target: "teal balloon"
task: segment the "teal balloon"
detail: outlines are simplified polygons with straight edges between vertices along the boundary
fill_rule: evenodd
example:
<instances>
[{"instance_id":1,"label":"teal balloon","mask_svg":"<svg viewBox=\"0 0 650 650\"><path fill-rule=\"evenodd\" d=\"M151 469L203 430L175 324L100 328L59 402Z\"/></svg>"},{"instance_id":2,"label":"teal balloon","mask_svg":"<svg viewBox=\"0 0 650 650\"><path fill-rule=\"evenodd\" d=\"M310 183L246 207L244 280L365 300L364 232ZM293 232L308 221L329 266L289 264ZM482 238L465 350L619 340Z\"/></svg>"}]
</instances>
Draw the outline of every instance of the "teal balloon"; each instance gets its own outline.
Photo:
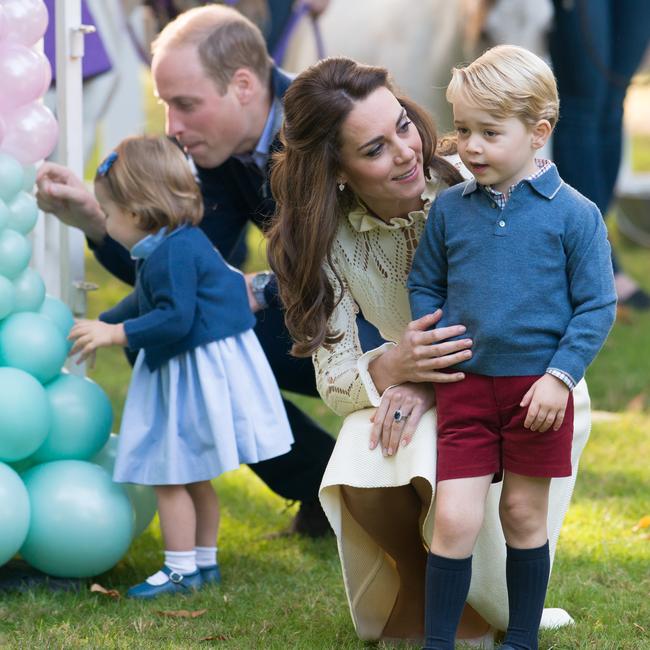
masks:
<instances>
[{"instance_id":1,"label":"teal balloon","mask_svg":"<svg viewBox=\"0 0 650 650\"><path fill-rule=\"evenodd\" d=\"M10 229L5 229L0 232L0 274L10 279L17 277L28 265L31 254L31 243L22 234Z\"/></svg>"},{"instance_id":2,"label":"teal balloon","mask_svg":"<svg viewBox=\"0 0 650 650\"><path fill-rule=\"evenodd\" d=\"M8 206L10 213L6 227L16 231L24 235L29 233L35 227L38 217L38 208L36 198L30 194L24 191L20 191Z\"/></svg>"},{"instance_id":3,"label":"teal balloon","mask_svg":"<svg viewBox=\"0 0 650 650\"><path fill-rule=\"evenodd\" d=\"M47 436L51 420L50 407L44 387L31 375L17 368L0 368L0 461L18 461L31 455L41 446Z\"/></svg>"},{"instance_id":4,"label":"teal balloon","mask_svg":"<svg viewBox=\"0 0 650 650\"><path fill-rule=\"evenodd\" d=\"M43 303L37 312L51 319L62 331L66 339L74 323L74 316L68 305L61 300L46 294ZM69 342L70 348L73 342Z\"/></svg>"},{"instance_id":5,"label":"teal balloon","mask_svg":"<svg viewBox=\"0 0 650 650\"><path fill-rule=\"evenodd\" d=\"M31 458L38 463L65 459L88 460L98 452L106 443L109 437L113 416L112 406L108 397L101 387L90 379L67 373L60 375L44 387L50 405L51 417L50 429L44 442Z\"/></svg>"},{"instance_id":6,"label":"teal balloon","mask_svg":"<svg viewBox=\"0 0 650 650\"><path fill-rule=\"evenodd\" d=\"M5 318L14 310L15 304L15 288L13 283L8 279L3 276L0 276L0 320Z\"/></svg>"},{"instance_id":7,"label":"teal balloon","mask_svg":"<svg viewBox=\"0 0 650 650\"><path fill-rule=\"evenodd\" d=\"M4 365L23 370L31 374L43 384L49 382L57 376L66 359L68 351L67 343L59 327L49 318L38 313L22 312L12 314L0 323L0 359Z\"/></svg>"},{"instance_id":8,"label":"teal balloon","mask_svg":"<svg viewBox=\"0 0 650 650\"><path fill-rule=\"evenodd\" d=\"M5 153L0 153L0 199L6 202L11 201L16 194L21 190L24 180L24 175L22 166L15 158Z\"/></svg>"},{"instance_id":9,"label":"teal balloon","mask_svg":"<svg viewBox=\"0 0 650 650\"><path fill-rule=\"evenodd\" d=\"M20 475L24 473L24 472L38 464L38 463L30 457L21 460L9 462L7 463L14 471Z\"/></svg>"},{"instance_id":10,"label":"teal balloon","mask_svg":"<svg viewBox=\"0 0 650 650\"><path fill-rule=\"evenodd\" d=\"M35 165L24 165L23 168L23 183L22 188L24 191L31 192L36 182L37 170Z\"/></svg>"},{"instance_id":11,"label":"teal balloon","mask_svg":"<svg viewBox=\"0 0 650 650\"><path fill-rule=\"evenodd\" d=\"M157 510L157 502L155 492L152 486L121 483L121 485L125 490L131 502L135 515L134 538L137 537L145 531L153 519ZM105 445L90 461L103 467L112 477L114 467L119 437L118 435L111 433L109 438Z\"/></svg>"},{"instance_id":12,"label":"teal balloon","mask_svg":"<svg viewBox=\"0 0 650 650\"><path fill-rule=\"evenodd\" d=\"M45 285L39 273L33 269L28 267L13 281L15 292L15 303L14 312L28 311L30 312L39 310L45 298Z\"/></svg>"},{"instance_id":13,"label":"teal balloon","mask_svg":"<svg viewBox=\"0 0 650 650\"><path fill-rule=\"evenodd\" d=\"M24 542L28 532L30 521L30 503L26 487L18 474L10 466L0 462L0 567L16 554Z\"/></svg>"},{"instance_id":14,"label":"teal balloon","mask_svg":"<svg viewBox=\"0 0 650 650\"><path fill-rule=\"evenodd\" d=\"M8 205L4 201L0 199L0 230L6 227L10 219L11 214Z\"/></svg>"},{"instance_id":15,"label":"teal balloon","mask_svg":"<svg viewBox=\"0 0 650 650\"><path fill-rule=\"evenodd\" d=\"M89 462L74 460L62 460L39 465L25 472L22 477L30 498L31 516L29 531L20 551L22 558L36 568L52 576L68 578L83 578L97 575L111 569L123 556L131 544L134 522L134 514L128 497L103 468Z\"/></svg>"}]
</instances>

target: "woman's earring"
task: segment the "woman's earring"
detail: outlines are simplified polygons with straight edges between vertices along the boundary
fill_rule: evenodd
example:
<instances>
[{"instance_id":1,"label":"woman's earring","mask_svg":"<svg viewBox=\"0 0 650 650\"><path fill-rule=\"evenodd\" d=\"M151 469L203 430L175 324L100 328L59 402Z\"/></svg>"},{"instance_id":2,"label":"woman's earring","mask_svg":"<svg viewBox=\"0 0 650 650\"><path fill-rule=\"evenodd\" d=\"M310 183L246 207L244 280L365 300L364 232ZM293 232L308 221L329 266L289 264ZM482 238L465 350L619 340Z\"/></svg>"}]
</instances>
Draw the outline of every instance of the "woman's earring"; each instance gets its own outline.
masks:
<instances>
[{"instance_id":1,"label":"woman's earring","mask_svg":"<svg viewBox=\"0 0 650 650\"><path fill-rule=\"evenodd\" d=\"M345 188L345 183L341 181L341 182L338 183L338 190L342 192Z\"/></svg>"}]
</instances>

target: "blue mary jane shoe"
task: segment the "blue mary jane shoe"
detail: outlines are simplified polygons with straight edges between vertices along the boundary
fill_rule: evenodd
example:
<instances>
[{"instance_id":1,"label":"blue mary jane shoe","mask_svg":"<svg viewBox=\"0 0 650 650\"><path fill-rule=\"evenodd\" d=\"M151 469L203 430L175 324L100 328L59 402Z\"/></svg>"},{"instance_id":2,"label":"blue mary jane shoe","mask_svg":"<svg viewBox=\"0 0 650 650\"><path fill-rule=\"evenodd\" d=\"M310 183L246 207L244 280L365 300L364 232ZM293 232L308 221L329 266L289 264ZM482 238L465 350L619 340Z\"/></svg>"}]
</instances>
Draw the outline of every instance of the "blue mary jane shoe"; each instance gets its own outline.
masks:
<instances>
[{"instance_id":1,"label":"blue mary jane shoe","mask_svg":"<svg viewBox=\"0 0 650 650\"><path fill-rule=\"evenodd\" d=\"M210 566L204 567L200 567L199 569L201 576L203 586L209 586L221 583L221 576L219 564L215 564Z\"/></svg>"},{"instance_id":2,"label":"blue mary jane shoe","mask_svg":"<svg viewBox=\"0 0 650 650\"><path fill-rule=\"evenodd\" d=\"M190 574L181 574L171 570L168 566L163 566L162 570L170 579L161 585L152 585L145 581L131 588L127 592L127 597L142 599L152 599L165 594L188 594L201 588L203 583L201 571L198 570Z\"/></svg>"}]
</instances>

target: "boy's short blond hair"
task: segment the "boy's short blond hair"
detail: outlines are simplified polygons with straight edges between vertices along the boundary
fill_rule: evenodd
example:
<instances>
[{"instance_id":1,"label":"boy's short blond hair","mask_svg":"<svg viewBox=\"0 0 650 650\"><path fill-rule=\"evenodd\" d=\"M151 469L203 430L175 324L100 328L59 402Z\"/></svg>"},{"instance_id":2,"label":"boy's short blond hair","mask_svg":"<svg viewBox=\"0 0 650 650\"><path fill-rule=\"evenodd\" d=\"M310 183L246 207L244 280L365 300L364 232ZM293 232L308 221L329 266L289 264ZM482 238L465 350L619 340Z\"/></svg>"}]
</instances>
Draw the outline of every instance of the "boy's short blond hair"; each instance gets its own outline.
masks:
<instances>
[{"instance_id":1,"label":"boy's short blond hair","mask_svg":"<svg viewBox=\"0 0 650 650\"><path fill-rule=\"evenodd\" d=\"M522 47L511 45L499 45L488 50L467 67L452 68L452 78L446 93L447 100L452 103L459 97L463 97L472 104L501 119L516 117L527 125L532 126L542 119L548 120L553 128L556 124L559 113L559 99L555 77L550 68L541 58Z\"/></svg>"},{"instance_id":2,"label":"boy's short blond hair","mask_svg":"<svg viewBox=\"0 0 650 650\"><path fill-rule=\"evenodd\" d=\"M153 234L165 226L170 231L184 224L196 225L203 216L203 205L200 190L187 160L178 146L164 136L135 136L124 139L114 150L116 157L112 164L100 166L95 178L95 184L102 187L112 202L121 209L135 214L138 227Z\"/></svg>"},{"instance_id":3,"label":"boy's short blond hair","mask_svg":"<svg viewBox=\"0 0 650 650\"><path fill-rule=\"evenodd\" d=\"M269 84L272 61L268 53L265 40L259 28L243 15L231 7L215 4L194 8L184 12L164 27L151 46L152 55L175 48L191 46L196 47L200 61L206 73L215 83L220 93L225 94L235 72L241 68L247 68L253 71L264 85Z\"/></svg>"}]
</instances>

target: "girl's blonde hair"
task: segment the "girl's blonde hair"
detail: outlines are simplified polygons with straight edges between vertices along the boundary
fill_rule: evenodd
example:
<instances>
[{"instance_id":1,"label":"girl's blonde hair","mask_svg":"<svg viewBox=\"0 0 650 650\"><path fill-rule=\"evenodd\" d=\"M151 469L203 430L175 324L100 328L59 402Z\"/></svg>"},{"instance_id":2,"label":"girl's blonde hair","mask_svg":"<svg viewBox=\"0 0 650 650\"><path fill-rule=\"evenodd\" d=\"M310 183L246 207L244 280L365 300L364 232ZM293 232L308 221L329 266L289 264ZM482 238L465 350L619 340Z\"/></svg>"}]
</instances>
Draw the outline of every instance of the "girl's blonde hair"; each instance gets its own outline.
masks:
<instances>
[{"instance_id":1,"label":"girl's blonde hair","mask_svg":"<svg viewBox=\"0 0 650 650\"><path fill-rule=\"evenodd\" d=\"M452 78L446 93L447 100L452 103L460 96L498 118L506 119L515 116L530 127L540 120L547 119L553 128L559 116L559 99L555 78L550 68L541 58L522 47L511 45L499 45L488 50L468 66L452 69Z\"/></svg>"},{"instance_id":2,"label":"girl's blonde hair","mask_svg":"<svg viewBox=\"0 0 650 650\"><path fill-rule=\"evenodd\" d=\"M163 136L136 136L124 139L100 166L95 177L95 183L104 189L112 202L120 208L135 214L138 227L149 232L156 232L164 226L170 231L186 223L195 225L202 219L203 207L201 194L188 162L179 147Z\"/></svg>"}]
</instances>

